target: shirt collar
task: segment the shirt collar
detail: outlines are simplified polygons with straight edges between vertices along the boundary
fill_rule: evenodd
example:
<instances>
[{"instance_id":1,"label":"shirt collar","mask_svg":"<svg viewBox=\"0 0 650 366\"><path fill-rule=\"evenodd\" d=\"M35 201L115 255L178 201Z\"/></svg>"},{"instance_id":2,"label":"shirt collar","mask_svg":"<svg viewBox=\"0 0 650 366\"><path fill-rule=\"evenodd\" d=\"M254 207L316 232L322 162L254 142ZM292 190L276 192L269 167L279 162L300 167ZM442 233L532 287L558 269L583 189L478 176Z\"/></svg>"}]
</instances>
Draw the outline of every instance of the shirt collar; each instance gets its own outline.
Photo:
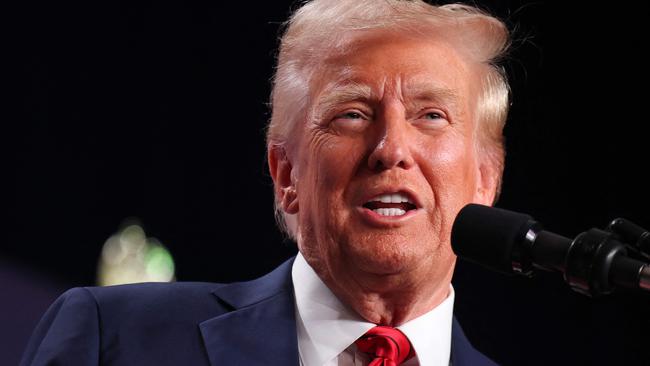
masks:
<instances>
[{"instance_id":1,"label":"shirt collar","mask_svg":"<svg viewBox=\"0 0 650 366\"><path fill-rule=\"evenodd\" d=\"M304 365L322 365L335 358L365 333L376 325L362 319L359 315L341 302L322 281L299 252L292 268L292 277L296 300L296 318L299 353ZM417 357L420 365L449 365L454 296L454 289L450 287L449 295L439 306L421 316L397 327L407 335L417 353Z\"/></svg>"},{"instance_id":2,"label":"shirt collar","mask_svg":"<svg viewBox=\"0 0 650 366\"><path fill-rule=\"evenodd\" d=\"M330 360L335 358L362 335L375 326L375 324L364 321L352 310L343 304L322 281L299 252L294 262L292 270L292 276L296 298L296 311L298 344L300 356L305 365L323 365Z\"/></svg>"},{"instance_id":3,"label":"shirt collar","mask_svg":"<svg viewBox=\"0 0 650 366\"><path fill-rule=\"evenodd\" d=\"M408 337L417 354L419 365L441 365L448 366L450 359L452 322L455 294L452 285L446 299L435 308L428 312L397 327L400 330Z\"/></svg>"}]
</instances>

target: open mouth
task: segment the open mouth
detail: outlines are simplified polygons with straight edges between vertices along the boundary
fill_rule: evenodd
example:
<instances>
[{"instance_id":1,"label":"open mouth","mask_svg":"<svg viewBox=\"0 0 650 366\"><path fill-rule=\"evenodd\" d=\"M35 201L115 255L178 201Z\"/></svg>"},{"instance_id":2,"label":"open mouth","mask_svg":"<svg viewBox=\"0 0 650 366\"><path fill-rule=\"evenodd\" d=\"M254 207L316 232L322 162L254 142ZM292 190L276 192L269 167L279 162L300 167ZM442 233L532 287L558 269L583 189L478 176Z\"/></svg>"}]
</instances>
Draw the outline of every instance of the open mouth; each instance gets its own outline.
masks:
<instances>
[{"instance_id":1,"label":"open mouth","mask_svg":"<svg viewBox=\"0 0 650 366\"><path fill-rule=\"evenodd\" d=\"M394 193L390 194L384 194L374 197L362 206L382 216L400 216L404 215L409 211L418 209L417 207L411 198L402 193Z\"/></svg>"}]
</instances>

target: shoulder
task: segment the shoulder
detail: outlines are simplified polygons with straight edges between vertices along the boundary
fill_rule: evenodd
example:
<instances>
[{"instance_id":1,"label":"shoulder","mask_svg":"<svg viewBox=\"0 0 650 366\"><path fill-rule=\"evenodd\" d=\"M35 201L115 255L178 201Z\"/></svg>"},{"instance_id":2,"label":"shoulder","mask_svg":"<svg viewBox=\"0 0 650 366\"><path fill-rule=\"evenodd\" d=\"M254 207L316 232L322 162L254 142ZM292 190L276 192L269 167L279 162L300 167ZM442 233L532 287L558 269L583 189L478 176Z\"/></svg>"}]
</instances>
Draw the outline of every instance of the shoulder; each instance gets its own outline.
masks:
<instances>
[{"instance_id":1,"label":"shoulder","mask_svg":"<svg viewBox=\"0 0 650 366\"><path fill-rule=\"evenodd\" d=\"M214 297L211 293L225 284L194 282L176 282L174 283L144 283L112 286L100 287L90 287L74 288L66 292L63 296L89 296L101 306L123 306L127 307L148 306L164 306L168 303L175 302L192 302L211 301Z\"/></svg>"},{"instance_id":2,"label":"shoulder","mask_svg":"<svg viewBox=\"0 0 650 366\"><path fill-rule=\"evenodd\" d=\"M91 365L104 364L103 360L111 360L111 364L119 365L144 364L190 364L194 365L207 364L202 325L207 324L206 328L209 335L218 334L209 324L238 308L254 304L282 293L286 294L291 284L290 269L292 263L290 259L274 271L256 280L227 284L192 282L164 283L149 283L102 287L82 287L70 289L61 295L49 308L37 326L25 351L21 365L47 365L54 364L77 365ZM288 306L287 311L292 312L294 307ZM278 309L270 306L271 312ZM179 348L185 352L176 352Z\"/></svg>"},{"instance_id":3,"label":"shoulder","mask_svg":"<svg viewBox=\"0 0 650 366\"><path fill-rule=\"evenodd\" d=\"M83 287L71 289L65 292L57 302L71 306L95 307L100 322L107 325L114 324L119 320L119 324L140 323L151 321L178 322L198 320L217 315L225 310L213 293L224 284L191 282L179 282L177 283L148 283L100 287Z\"/></svg>"},{"instance_id":4,"label":"shoulder","mask_svg":"<svg viewBox=\"0 0 650 366\"><path fill-rule=\"evenodd\" d=\"M77 365L98 364L101 357L108 357L114 360L136 360L151 357L166 357L169 361L175 356L167 353L167 346L176 344L187 349L200 349L201 343L197 325L202 321L222 314L228 311L211 292L225 285L204 283L148 283L140 284L104 287L82 287L70 289L61 295L50 307L35 330L24 354L22 365L71 364ZM142 347L158 350L156 355L143 351ZM137 340L133 345L125 340ZM148 364L165 364L161 361Z\"/></svg>"},{"instance_id":5,"label":"shoulder","mask_svg":"<svg viewBox=\"0 0 650 366\"><path fill-rule=\"evenodd\" d=\"M190 325L226 312L227 308L221 304L213 292L220 288L224 284L202 283L150 283L123 285L103 287L84 287L72 288L64 293L53 303L45 317L75 323L80 321L97 323L95 327L105 332L120 332L160 327L175 328Z\"/></svg>"}]
</instances>

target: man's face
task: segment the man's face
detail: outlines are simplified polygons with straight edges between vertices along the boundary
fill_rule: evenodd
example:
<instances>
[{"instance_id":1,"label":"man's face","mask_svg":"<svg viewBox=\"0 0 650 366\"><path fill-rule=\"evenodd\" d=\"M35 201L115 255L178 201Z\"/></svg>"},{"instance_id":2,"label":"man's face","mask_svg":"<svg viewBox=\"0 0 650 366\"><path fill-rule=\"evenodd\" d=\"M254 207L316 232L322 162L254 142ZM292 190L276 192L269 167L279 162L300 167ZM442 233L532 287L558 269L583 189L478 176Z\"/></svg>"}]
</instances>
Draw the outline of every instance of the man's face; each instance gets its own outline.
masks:
<instances>
[{"instance_id":1,"label":"man's face","mask_svg":"<svg viewBox=\"0 0 650 366\"><path fill-rule=\"evenodd\" d=\"M287 152L297 196L293 209L297 211L299 248L307 260L327 283L342 287L365 276L394 277L398 283L413 285L412 280L443 282L451 277L455 260L449 241L451 226L458 211L468 202L490 204L494 196L494 187L486 186L482 178L488 171L477 154L476 107L480 84L480 65L463 61L460 54L445 43L384 36L357 41L350 52L327 60L310 84L311 116L297 131Z\"/></svg>"}]
</instances>

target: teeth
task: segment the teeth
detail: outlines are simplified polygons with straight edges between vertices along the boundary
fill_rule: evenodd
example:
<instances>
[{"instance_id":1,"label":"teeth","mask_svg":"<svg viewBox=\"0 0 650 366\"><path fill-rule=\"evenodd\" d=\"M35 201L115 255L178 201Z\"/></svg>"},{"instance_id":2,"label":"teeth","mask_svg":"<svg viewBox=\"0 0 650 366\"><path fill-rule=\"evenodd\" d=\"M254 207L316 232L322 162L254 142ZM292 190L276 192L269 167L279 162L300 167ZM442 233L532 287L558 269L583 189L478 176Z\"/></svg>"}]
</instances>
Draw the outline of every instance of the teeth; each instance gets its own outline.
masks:
<instances>
[{"instance_id":1,"label":"teeth","mask_svg":"<svg viewBox=\"0 0 650 366\"><path fill-rule=\"evenodd\" d=\"M403 194L396 193L394 194L386 194L378 196L370 200L372 202L393 203L404 203L408 202L409 203L414 204L413 201Z\"/></svg>"},{"instance_id":2,"label":"teeth","mask_svg":"<svg viewBox=\"0 0 650 366\"><path fill-rule=\"evenodd\" d=\"M373 211L380 215L385 216L399 216L403 215L407 212L406 211L398 208L377 208L379 209L374 209Z\"/></svg>"}]
</instances>

